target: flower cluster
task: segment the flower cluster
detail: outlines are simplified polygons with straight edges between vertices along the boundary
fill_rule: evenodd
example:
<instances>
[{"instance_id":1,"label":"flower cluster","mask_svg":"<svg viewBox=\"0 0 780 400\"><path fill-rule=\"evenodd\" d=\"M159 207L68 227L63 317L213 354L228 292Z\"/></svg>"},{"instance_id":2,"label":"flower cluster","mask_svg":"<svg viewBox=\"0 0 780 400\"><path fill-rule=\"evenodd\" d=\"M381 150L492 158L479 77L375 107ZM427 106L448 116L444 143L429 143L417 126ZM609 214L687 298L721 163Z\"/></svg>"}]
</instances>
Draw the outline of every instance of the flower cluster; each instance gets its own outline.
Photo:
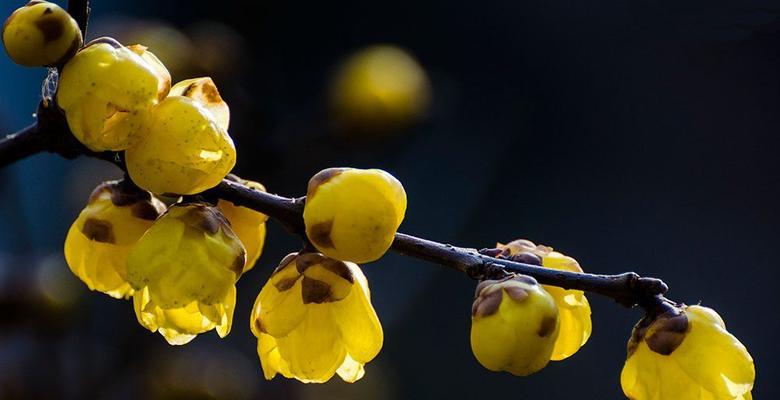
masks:
<instances>
[{"instance_id":1,"label":"flower cluster","mask_svg":"<svg viewBox=\"0 0 780 400\"><path fill-rule=\"evenodd\" d=\"M90 289L102 292L116 298L132 298L138 322L152 331L158 331L170 344L185 344L198 334L214 329L223 337L230 331L236 294L235 283L247 267L246 252L242 243L219 208L203 203L176 203L168 207L151 193L135 186L131 181L105 182L96 188L84 209L69 230L65 243L65 257L70 268ZM264 236L264 220L256 228L255 233L246 232L244 237L248 242L261 247Z\"/></svg>"},{"instance_id":2,"label":"flower cluster","mask_svg":"<svg viewBox=\"0 0 780 400\"><path fill-rule=\"evenodd\" d=\"M112 38L99 38L84 46L78 24L56 4L35 0L11 14L3 28L3 41L8 55L20 65L53 66L62 69L55 100L74 137L84 146L83 152L117 151L126 164L127 178L98 185L68 232L63 250L70 270L90 288L118 299L131 299L138 322L173 345L186 344L202 333L214 330L223 338L231 331L237 295L236 281L256 264L265 243L267 215L203 192L228 179L254 191L265 192L264 185L229 175L236 162L236 151L228 132L231 111L208 76L174 83L166 67L143 45L124 46ZM371 302L367 279L358 265L379 260L392 246L405 215L408 200L402 183L389 173L378 169L328 168L310 178L303 213L304 249L284 258L261 289L250 316L250 329L257 339L257 353L266 379L279 375L305 382L326 382L336 375L350 383L363 378L365 365L377 356L384 342L382 326ZM649 312L634 328L621 378L624 393L633 400L750 399L756 370L746 348L726 330L723 320L710 308L662 302L655 308L641 302ZM540 284L533 277L502 272L497 279L486 279L478 284L471 312L471 347L476 360L487 369L525 376L575 354L588 340L592 330L590 304L582 291ZM399 124L422 112L429 83L414 59L398 49L378 46L355 56L339 71L333 102L347 120ZM542 268L578 273L584 272L576 259L521 238L474 256L484 261L485 254L522 263L530 270ZM356 104L373 104L368 110ZM380 75L398 79L376 79ZM646 301L665 300L659 296Z\"/></svg>"},{"instance_id":3,"label":"flower cluster","mask_svg":"<svg viewBox=\"0 0 780 400\"><path fill-rule=\"evenodd\" d=\"M57 103L64 112L71 130L76 138L93 151L124 151L129 175L138 186L155 193L169 193L183 195L199 193L216 185L230 172L236 161L235 147L227 132L229 121L229 109L210 77L182 81L171 87L171 77L164 65L145 47L140 45L123 46L111 38L100 38L89 43L66 63L62 71L57 94Z\"/></svg>"},{"instance_id":4,"label":"flower cluster","mask_svg":"<svg viewBox=\"0 0 780 400\"><path fill-rule=\"evenodd\" d=\"M171 86L171 77L164 65L143 45L124 46L110 38L101 38L89 43L64 62L56 99L75 138L93 152L123 152L128 174L127 180L100 185L75 223L66 241L65 251L70 268L91 288L118 298L131 298L139 324L162 335L170 344L186 344L201 333L214 330L223 338L231 329L236 301L236 281L256 264L264 246L266 215L225 200L209 203L202 198L181 196L196 195L228 179L254 190L265 191L264 185L228 175L236 160L235 149L227 132L230 116L228 107L210 78L189 79ZM261 291L252 318L252 330L258 338L258 354L267 379L279 374L308 382L325 382L336 373L350 383L364 376L363 365L378 355L383 339L381 326L370 302L367 280L355 262L377 261L389 248L406 210L406 195L400 182L384 170L325 169L310 180L304 218L308 238L322 253L304 253L286 258ZM170 204L164 205L157 197L164 194Z\"/></svg>"}]
</instances>

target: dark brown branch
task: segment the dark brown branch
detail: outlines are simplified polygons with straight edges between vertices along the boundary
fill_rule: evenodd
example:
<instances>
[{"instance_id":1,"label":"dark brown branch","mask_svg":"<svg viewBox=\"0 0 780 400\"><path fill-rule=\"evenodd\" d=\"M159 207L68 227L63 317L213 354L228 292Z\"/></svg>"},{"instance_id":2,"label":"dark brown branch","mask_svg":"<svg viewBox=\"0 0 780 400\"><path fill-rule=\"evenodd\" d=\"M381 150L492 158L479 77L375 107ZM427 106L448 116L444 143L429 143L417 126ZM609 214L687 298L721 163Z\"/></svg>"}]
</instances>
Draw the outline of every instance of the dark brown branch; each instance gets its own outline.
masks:
<instances>
[{"instance_id":1,"label":"dark brown branch","mask_svg":"<svg viewBox=\"0 0 780 400\"><path fill-rule=\"evenodd\" d=\"M392 248L402 254L452 268L465 273L475 279L495 278L507 272L512 272L532 276L541 283L571 289L587 291L609 297L622 304L629 307L639 304L654 304L656 296L663 295L668 289L664 282L655 278L645 278L631 272L615 275L601 275L554 270L504 259L498 259L481 254L474 249L461 248L424 239L397 232ZM210 190L207 194L261 212L282 223L291 231L305 237L305 231L302 216L305 198L293 199L253 190L235 182L224 180L221 184Z\"/></svg>"},{"instance_id":2,"label":"dark brown branch","mask_svg":"<svg viewBox=\"0 0 780 400\"><path fill-rule=\"evenodd\" d=\"M629 307L666 292L668 288L664 282L655 278L644 278L633 272L629 272L617 275L602 275L555 270L493 257L481 254L476 249L461 248L424 239L401 233L397 233L392 248L403 254L453 268L465 273L475 279L495 278L509 272L531 276L541 283L571 289L581 290L599 294L612 298L618 302Z\"/></svg>"},{"instance_id":3,"label":"dark brown branch","mask_svg":"<svg viewBox=\"0 0 780 400\"><path fill-rule=\"evenodd\" d=\"M81 30L85 40L86 40L86 36L87 30L90 11L89 0L69 0L67 10L70 15L75 19L78 25Z\"/></svg>"},{"instance_id":4,"label":"dark brown branch","mask_svg":"<svg viewBox=\"0 0 780 400\"><path fill-rule=\"evenodd\" d=\"M663 296L668 287L659 279L642 277L632 272L615 275L602 275L554 270L481 254L475 249L463 248L436 242L397 232L391 248L403 254L452 268L465 273L473 279L485 279L499 277L511 272L532 276L541 283L569 289L581 290L606 296L628 307L639 305L651 309L666 301ZM39 111L39 123L0 141L0 167L32 154L44 151L55 152L67 158L83 155L102 159L113 163L125 171L125 167L121 153L96 153L88 150L74 139L65 125L64 118L58 110L42 107ZM203 193L204 197L222 199L261 212L282 223L289 230L305 238L305 229L302 215L306 198L288 198L255 190L235 182L224 180L218 186Z\"/></svg>"},{"instance_id":5,"label":"dark brown branch","mask_svg":"<svg viewBox=\"0 0 780 400\"><path fill-rule=\"evenodd\" d=\"M247 207L263 213L275 219L281 223L290 231L297 234L305 236L305 231L302 213L305 200L304 198L296 199L288 198L268 193L257 191L235 182L225 179L219 185L205 193L205 195L227 200L237 205Z\"/></svg>"},{"instance_id":6,"label":"dark brown branch","mask_svg":"<svg viewBox=\"0 0 780 400\"><path fill-rule=\"evenodd\" d=\"M24 158L46 150L46 144L41 140L41 136L38 132L38 124L33 124L15 133L8 135L0 141L0 168L4 167Z\"/></svg>"}]
</instances>

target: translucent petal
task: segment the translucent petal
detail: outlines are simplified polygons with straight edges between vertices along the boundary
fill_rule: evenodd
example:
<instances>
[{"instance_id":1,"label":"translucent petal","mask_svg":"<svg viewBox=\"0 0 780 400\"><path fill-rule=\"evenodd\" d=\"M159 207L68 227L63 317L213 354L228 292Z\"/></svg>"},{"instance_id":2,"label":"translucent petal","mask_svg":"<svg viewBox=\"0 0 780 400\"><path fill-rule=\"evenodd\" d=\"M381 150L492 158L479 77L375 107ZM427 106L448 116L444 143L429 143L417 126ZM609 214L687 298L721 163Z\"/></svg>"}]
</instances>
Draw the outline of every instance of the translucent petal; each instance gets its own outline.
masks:
<instances>
[{"instance_id":1,"label":"translucent petal","mask_svg":"<svg viewBox=\"0 0 780 400\"><path fill-rule=\"evenodd\" d=\"M571 290L565 290L558 287L542 285L552 296L559 308L560 330L551 359L556 361L564 359L576 353L588 340L592 332L591 310L587 299L583 291ZM543 266L547 268L576 272L583 272L576 260L555 251L548 251L542 258Z\"/></svg>"},{"instance_id":2,"label":"translucent petal","mask_svg":"<svg viewBox=\"0 0 780 400\"><path fill-rule=\"evenodd\" d=\"M235 206L233 203L223 200L219 200L218 206L230 223L232 228L243 244L247 252L247 260L243 272L251 270L262 253L265 240L266 232L265 221L269 218L265 215L257 212L248 208Z\"/></svg>"},{"instance_id":3,"label":"translucent petal","mask_svg":"<svg viewBox=\"0 0 780 400\"><path fill-rule=\"evenodd\" d=\"M739 340L724 329L711 314L713 310L698 306L690 306L685 310L690 326L687 336L671 356L680 366L690 376L700 385L717 396L728 396L735 397L751 391L755 377L755 371L753 359Z\"/></svg>"},{"instance_id":4,"label":"translucent petal","mask_svg":"<svg viewBox=\"0 0 780 400\"><path fill-rule=\"evenodd\" d=\"M173 329L159 328L158 331L170 345L183 345L188 343L194 339L198 334L192 334L182 333L178 331Z\"/></svg>"},{"instance_id":5,"label":"translucent petal","mask_svg":"<svg viewBox=\"0 0 780 400\"><path fill-rule=\"evenodd\" d=\"M355 360L348 354L345 358L343 363L337 370L337 374L345 381L351 383L355 382L363 377L365 373L364 364Z\"/></svg>"},{"instance_id":6,"label":"translucent petal","mask_svg":"<svg viewBox=\"0 0 780 400\"><path fill-rule=\"evenodd\" d=\"M183 96L188 97L202 104L212 115L214 119L221 128L226 131L228 130L230 115L229 107L221 97L212 79L207 77L184 80L178 83L171 89L170 95L175 96Z\"/></svg>"},{"instance_id":7,"label":"translucent petal","mask_svg":"<svg viewBox=\"0 0 780 400\"><path fill-rule=\"evenodd\" d=\"M260 359L265 378L269 380L275 377L277 373L281 373L285 378L293 378L286 361L281 358L277 345L276 339L269 335L261 333L258 337L257 351Z\"/></svg>"},{"instance_id":8,"label":"translucent petal","mask_svg":"<svg viewBox=\"0 0 780 400\"><path fill-rule=\"evenodd\" d=\"M340 301L332 303L333 311L339 325L343 342L351 358L362 363L366 363L373 359L381 350L383 343L383 332L382 327L374 309L363 291L355 288L347 297Z\"/></svg>"},{"instance_id":9,"label":"translucent petal","mask_svg":"<svg viewBox=\"0 0 780 400\"><path fill-rule=\"evenodd\" d=\"M301 325L307 316L310 309L303 304L301 293L301 281L299 278L290 289L280 292L276 287L271 284L266 284L259 295L260 305L260 312L257 318L262 322L265 332L277 338L286 336Z\"/></svg>"},{"instance_id":10,"label":"translucent petal","mask_svg":"<svg viewBox=\"0 0 780 400\"><path fill-rule=\"evenodd\" d=\"M340 339L340 333L328 304L312 304L307 317L300 326L283 338L276 338L281 358L288 362L291 373L298 379L305 382L324 382L330 379L343 362L346 355L346 351Z\"/></svg>"}]
</instances>

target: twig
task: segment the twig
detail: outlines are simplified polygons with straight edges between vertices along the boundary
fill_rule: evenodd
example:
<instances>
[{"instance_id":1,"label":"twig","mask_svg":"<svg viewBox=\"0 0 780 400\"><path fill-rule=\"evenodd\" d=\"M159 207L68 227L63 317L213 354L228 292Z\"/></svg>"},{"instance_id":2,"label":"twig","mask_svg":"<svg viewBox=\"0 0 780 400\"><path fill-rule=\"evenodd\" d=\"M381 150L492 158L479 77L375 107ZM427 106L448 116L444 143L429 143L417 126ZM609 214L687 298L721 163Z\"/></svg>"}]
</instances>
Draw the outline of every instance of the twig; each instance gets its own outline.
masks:
<instances>
[{"instance_id":1,"label":"twig","mask_svg":"<svg viewBox=\"0 0 780 400\"><path fill-rule=\"evenodd\" d=\"M0 141L0 168L4 167L17 161L45 150L45 144L40 140L42 136L38 134L38 124L33 124L17 132L7 136Z\"/></svg>"},{"instance_id":2,"label":"twig","mask_svg":"<svg viewBox=\"0 0 780 400\"><path fill-rule=\"evenodd\" d=\"M89 16L91 10L89 4L89 0L69 0L67 10L70 15L75 19L79 26L85 39L87 31Z\"/></svg>"}]
</instances>

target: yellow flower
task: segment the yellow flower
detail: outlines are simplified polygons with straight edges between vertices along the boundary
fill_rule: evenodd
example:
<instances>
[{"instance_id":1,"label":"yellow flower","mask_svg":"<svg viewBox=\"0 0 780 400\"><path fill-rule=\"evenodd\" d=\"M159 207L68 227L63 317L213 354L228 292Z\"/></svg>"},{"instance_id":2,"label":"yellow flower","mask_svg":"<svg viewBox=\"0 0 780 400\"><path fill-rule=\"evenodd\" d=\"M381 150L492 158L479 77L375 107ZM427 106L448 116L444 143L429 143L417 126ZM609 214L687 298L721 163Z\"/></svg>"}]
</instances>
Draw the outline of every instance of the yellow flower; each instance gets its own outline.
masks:
<instances>
[{"instance_id":1,"label":"yellow flower","mask_svg":"<svg viewBox=\"0 0 780 400\"><path fill-rule=\"evenodd\" d=\"M308 238L319 251L331 258L358 263L364 263L377 260L387 251L393 242L394 236L404 217L407 203L406 194L401 183L389 173L378 169L330 168L318 173L309 180L306 202L303 215Z\"/></svg>"},{"instance_id":2,"label":"yellow flower","mask_svg":"<svg viewBox=\"0 0 780 400\"><path fill-rule=\"evenodd\" d=\"M637 324L628 343L628 356L621 375L621 385L626 396L633 400L663 400L667 399L684 400L749 400L755 377L754 361L742 343L725 329L725 323L714 310L700 306L683 306L678 309L671 310L655 318L646 317Z\"/></svg>"},{"instance_id":3,"label":"yellow flower","mask_svg":"<svg viewBox=\"0 0 780 400\"><path fill-rule=\"evenodd\" d=\"M26 66L54 66L63 62L73 55L82 44L82 34L76 22L66 11L56 4L38 0L33 0L26 5L15 10L4 23L2 39L7 53L12 60L18 64Z\"/></svg>"},{"instance_id":4,"label":"yellow flower","mask_svg":"<svg viewBox=\"0 0 780 400\"><path fill-rule=\"evenodd\" d=\"M128 172L133 181L141 187L156 193L171 193L183 195L200 193L217 185L230 171L236 163L236 150L234 144L227 131L229 120L229 111L210 78L199 78L178 83L171 92L171 95L152 109L147 126L148 131L140 142L127 149L126 158Z\"/></svg>"},{"instance_id":5,"label":"yellow flower","mask_svg":"<svg viewBox=\"0 0 780 400\"><path fill-rule=\"evenodd\" d=\"M330 89L330 97L331 107L337 119L352 128L380 131L399 127L413 122L425 114L430 100L430 82L422 66L407 52L394 46L384 45L376 45L360 50L346 59L337 71Z\"/></svg>"},{"instance_id":6,"label":"yellow flower","mask_svg":"<svg viewBox=\"0 0 780 400\"><path fill-rule=\"evenodd\" d=\"M371 304L367 280L357 265L328 258L319 253L292 253L285 258L262 289L255 302L250 323L251 330L258 339L257 350L266 379L271 379L279 373L288 378L295 378L303 382L314 382L319 383L327 381L336 373L346 382L353 382L364 376L364 365L375 357L382 347L383 335L381 325Z\"/></svg>"},{"instance_id":7,"label":"yellow flower","mask_svg":"<svg viewBox=\"0 0 780 400\"><path fill-rule=\"evenodd\" d=\"M555 361L563 360L577 352L588 340L592 332L591 311L588 301L584 293L578 290L567 290L555 286L543 285L544 289L554 298L559 310L560 330L551 359ZM531 264L544 266L546 268L575 272L584 272L576 260L560 253L547 246L537 245L530 241L522 239L518 239L505 245L499 243L497 247L503 251L503 255L514 260Z\"/></svg>"},{"instance_id":8,"label":"yellow flower","mask_svg":"<svg viewBox=\"0 0 780 400\"><path fill-rule=\"evenodd\" d=\"M225 200L219 200L218 207L229 221L234 232L241 241L245 248L247 253L247 257L246 264L243 269L244 273L251 270L262 253L265 240L266 232L265 222L269 219L266 215L245 207L237 206L230 202ZM252 181L241 179L232 175L228 175L228 179L238 181L242 184L252 189L265 192L265 188L262 184Z\"/></svg>"},{"instance_id":9,"label":"yellow flower","mask_svg":"<svg viewBox=\"0 0 780 400\"><path fill-rule=\"evenodd\" d=\"M514 275L498 280L488 280L478 283L472 310L471 345L475 357L486 368L493 371L506 371L518 376L525 376L538 371L548 364L558 335L559 325L558 310L552 298L533 278L521 275Z\"/></svg>"},{"instance_id":10,"label":"yellow flower","mask_svg":"<svg viewBox=\"0 0 780 400\"><path fill-rule=\"evenodd\" d=\"M56 100L65 113L70 128L75 137L86 146L94 151L123 150L138 142L145 135L150 111L155 104L166 96L170 88L171 80L169 73L158 59L144 47L139 45L124 47L111 38L100 38L87 45L66 63L60 78Z\"/></svg>"},{"instance_id":11,"label":"yellow flower","mask_svg":"<svg viewBox=\"0 0 780 400\"><path fill-rule=\"evenodd\" d=\"M215 328L220 337L224 337L230 332L236 297L235 283L240 276L245 262L245 250L218 209L199 203L173 206L147 231L130 252L127 263L128 281L136 291L133 298L136 315L140 324L153 332L158 330L170 344L184 344L190 341L198 334Z\"/></svg>"},{"instance_id":12,"label":"yellow flower","mask_svg":"<svg viewBox=\"0 0 780 400\"><path fill-rule=\"evenodd\" d=\"M227 103L222 99L214 82L210 77L202 77L180 81L172 87L169 96L182 96L190 98L196 101L210 112L214 120L221 129L227 131L229 126L230 112Z\"/></svg>"},{"instance_id":13,"label":"yellow flower","mask_svg":"<svg viewBox=\"0 0 780 400\"><path fill-rule=\"evenodd\" d=\"M146 192L125 181L102 182L91 194L87 205L72 225L65 240L64 251L67 263L72 272L92 290L96 290L117 298L126 298L132 295L133 290L127 282L126 261L131 248L165 209L164 204Z\"/></svg>"}]
</instances>

